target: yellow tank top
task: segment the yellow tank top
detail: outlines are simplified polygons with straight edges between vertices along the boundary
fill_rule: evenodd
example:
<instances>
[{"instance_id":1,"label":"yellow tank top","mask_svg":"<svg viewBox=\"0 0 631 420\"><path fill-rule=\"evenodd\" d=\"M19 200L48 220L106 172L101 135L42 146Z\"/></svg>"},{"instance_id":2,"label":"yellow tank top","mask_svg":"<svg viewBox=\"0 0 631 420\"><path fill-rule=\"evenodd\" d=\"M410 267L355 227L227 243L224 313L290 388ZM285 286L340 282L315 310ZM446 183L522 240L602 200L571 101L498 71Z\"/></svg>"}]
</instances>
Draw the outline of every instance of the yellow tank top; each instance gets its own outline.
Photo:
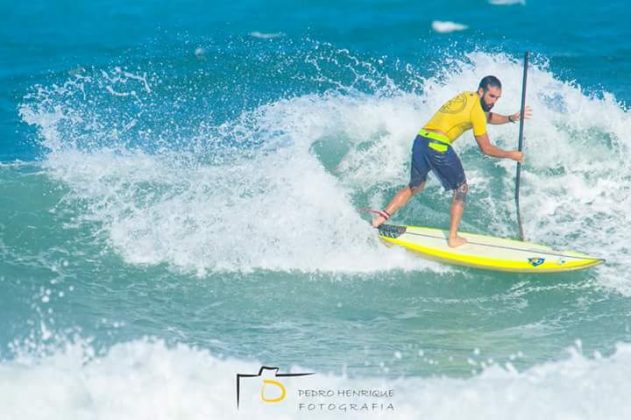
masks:
<instances>
[{"instance_id":1,"label":"yellow tank top","mask_svg":"<svg viewBox=\"0 0 631 420\"><path fill-rule=\"evenodd\" d=\"M487 118L480 104L480 98L477 92L462 92L454 97L443 105L424 126L423 129L434 130L438 130L446 134L451 142L455 141L464 131L473 128L473 134L477 136L485 134L487 130L486 126Z\"/></svg>"}]
</instances>

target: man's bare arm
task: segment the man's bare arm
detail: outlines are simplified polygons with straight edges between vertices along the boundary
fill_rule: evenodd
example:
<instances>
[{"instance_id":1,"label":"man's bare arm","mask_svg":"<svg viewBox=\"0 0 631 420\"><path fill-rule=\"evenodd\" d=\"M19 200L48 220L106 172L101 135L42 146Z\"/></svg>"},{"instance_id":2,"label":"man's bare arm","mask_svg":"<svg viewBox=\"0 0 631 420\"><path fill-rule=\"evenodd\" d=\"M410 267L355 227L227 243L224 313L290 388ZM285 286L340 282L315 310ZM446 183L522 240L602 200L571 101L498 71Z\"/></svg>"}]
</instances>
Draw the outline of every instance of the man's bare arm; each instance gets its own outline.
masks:
<instances>
[{"instance_id":1,"label":"man's bare arm","mask_svg":"<svg viewBox=\"0 0 631 420\"><path fill-rule=\"evenodd\" d=\"M475 136L476 141L482 153L489 156L499 158L508 158L523 163L524 153L516 150L508 151L504 150L492 144L487 134L486 133L479 136Z\"/></svg>"}]
</instances>

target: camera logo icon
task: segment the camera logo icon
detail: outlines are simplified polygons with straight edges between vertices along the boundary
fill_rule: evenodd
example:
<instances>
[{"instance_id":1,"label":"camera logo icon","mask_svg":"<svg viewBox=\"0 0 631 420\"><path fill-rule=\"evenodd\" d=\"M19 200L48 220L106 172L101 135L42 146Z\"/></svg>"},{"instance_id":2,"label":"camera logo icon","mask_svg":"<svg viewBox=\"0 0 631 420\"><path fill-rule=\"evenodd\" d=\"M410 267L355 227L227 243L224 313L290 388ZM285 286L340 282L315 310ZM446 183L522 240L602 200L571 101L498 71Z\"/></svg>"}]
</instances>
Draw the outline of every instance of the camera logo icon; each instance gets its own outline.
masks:
<instances>
[{"instance_id":1,"label":"camera logo icon","mask_svg":"<svg viewBox=\"0 0 631 420\"><path fill-rule=\"evenodd\" d=\"M257 374L246 374L238 373L236 376L236 396L237 410L240 406L241 399L245 392L250 396L254 391L259 397L260 401L266 404L273 404L282 402L288 395L286 381L291 378L313 375L315 373L279 373L279 368L275 367L261 366Z\"/></svg>"}]
</instances>

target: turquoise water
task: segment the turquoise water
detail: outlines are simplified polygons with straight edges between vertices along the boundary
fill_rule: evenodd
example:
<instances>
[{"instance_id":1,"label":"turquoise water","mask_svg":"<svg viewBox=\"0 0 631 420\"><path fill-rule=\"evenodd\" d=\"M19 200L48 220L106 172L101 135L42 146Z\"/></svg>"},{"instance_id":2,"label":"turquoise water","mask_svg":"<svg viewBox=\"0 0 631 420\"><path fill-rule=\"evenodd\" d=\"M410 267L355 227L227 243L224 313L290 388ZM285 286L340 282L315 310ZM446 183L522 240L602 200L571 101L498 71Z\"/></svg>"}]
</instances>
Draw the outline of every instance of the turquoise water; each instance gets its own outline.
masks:
<instances>
[{"instance_id":1,"label":"turquoise water","mask_svg":"<svg viewBox=\"0 0 631 420\"><path fill-rule=\"evenodd\" d=\"M230 5L154 1L131 4L119 1L2 3L0 90L0 418L235 418L235 373L254 373L262 365L312 373L310 388L394 388L394 413L301 412L291 405L255 408L256 418L365 418L371 414L395 418L628 418L631 292L626 268L631 261L629 203L629 103L631 99L630 8L622 1L608 3L468 1L410 3L396 1L314 2L242 2ZM607 264L582 272L540 276L497 273L441 265L381 244L358 207L381 207L407 180L411 141L416 131L446 99L463 90L474 89L482 76L495 73L505 85L496 111L508 114L519 108L523 51L533 52L527 96L535 116L526 125L526 162L522 171L522 216L527 239L605 257ZM514 163L482 157L469 133L455 143L471 186L462 230L515 238ZM424 193L395 216L396 222L442 227L448 225L449 196L433 178ZM491 139L505 149L516 145L516 125L490 126Z\"/></svg>"}]
</instances>

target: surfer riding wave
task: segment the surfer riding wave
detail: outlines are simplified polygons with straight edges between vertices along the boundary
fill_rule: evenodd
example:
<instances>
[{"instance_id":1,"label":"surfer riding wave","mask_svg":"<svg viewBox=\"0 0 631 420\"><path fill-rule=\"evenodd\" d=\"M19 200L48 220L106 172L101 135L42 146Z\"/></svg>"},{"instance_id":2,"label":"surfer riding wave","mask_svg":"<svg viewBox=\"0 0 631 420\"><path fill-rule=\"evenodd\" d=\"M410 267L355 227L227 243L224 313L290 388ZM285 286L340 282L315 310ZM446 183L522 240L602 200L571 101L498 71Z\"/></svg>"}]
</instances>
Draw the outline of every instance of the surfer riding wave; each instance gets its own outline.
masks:
<instances>
[{"instance_id":1,"label":"surfer riding wave","mask_svg":"<svg viewBox=\"0 0 631 420\"><path fill-rule=\"evenodd\" d=\"M523 117L520 111L510 115L501 115L490 111L501 96L501 82L496 76L488 75L481 80L477 91L462 92L446 102L420 130L414 141L411 160L411 174L409 183L397 193L383 210L379 211L372 221L372 226L377 228L390 218L396 211L405 206L412 196L422 191L425 185L428 173L432 171L439 179L446 190L453 190L453 195L450 213L451 219L448 240L449 247L459 247L467 242L465 238L458 236L458 229L464 210L468 186L464 170L459 158L451 145L459 137L470 128L482 153L491 157L511 159L523 163L524 153L517 150L504 150L491 143L487 131L487 124L499 124L512 123L531 116L531 109L526 106Z\"/></svg>"}]
</instances>

